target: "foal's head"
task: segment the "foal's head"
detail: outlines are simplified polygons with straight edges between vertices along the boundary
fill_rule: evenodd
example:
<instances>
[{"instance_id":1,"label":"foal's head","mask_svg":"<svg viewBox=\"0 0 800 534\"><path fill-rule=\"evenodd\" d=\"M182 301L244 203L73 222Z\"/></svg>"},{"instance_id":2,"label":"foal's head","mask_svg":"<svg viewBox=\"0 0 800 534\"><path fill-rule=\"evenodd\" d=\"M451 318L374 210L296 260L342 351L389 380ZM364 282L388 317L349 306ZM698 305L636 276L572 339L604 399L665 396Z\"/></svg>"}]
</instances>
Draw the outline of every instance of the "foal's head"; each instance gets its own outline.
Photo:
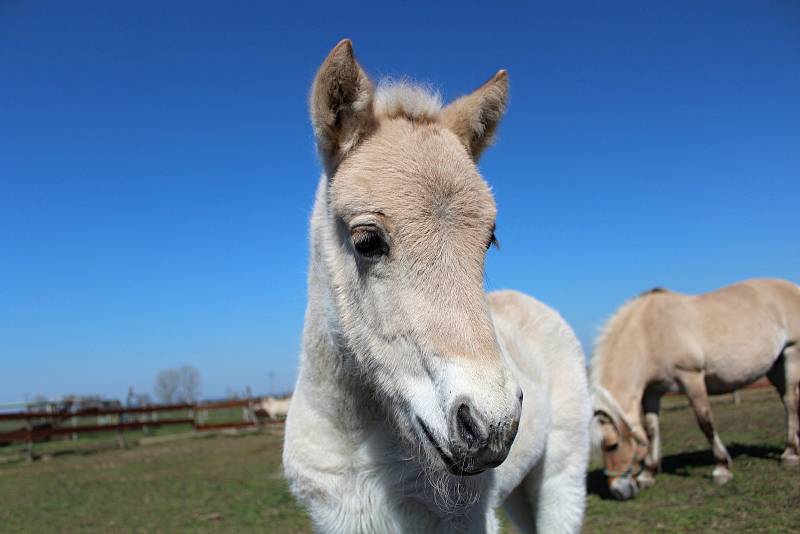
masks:
<instances>
[{"instance_id":1,"label":"foal's head","mask_svg":"<svg viewBox=\"0 0 800 534\"><path fill-rule=\"evenodd\" d=\"M327 219L324 225L323 254L334 304L336 325L346 347L348 362L384 408L405 446L417 454L426 467L459 475L475 474L504 461L516 434L521 409L522 393L504 364L484 294L484 258L494 239L496 208L490 189L477 170L476 159L490 142L505 106L509 82L503 70L474 92L441 109L438 97L407 83L376 89L354 58L351 42L344 40L334 48L319 69L312 90L310 106L315 135L327 176Z\"/></svg>"}]
</instances>

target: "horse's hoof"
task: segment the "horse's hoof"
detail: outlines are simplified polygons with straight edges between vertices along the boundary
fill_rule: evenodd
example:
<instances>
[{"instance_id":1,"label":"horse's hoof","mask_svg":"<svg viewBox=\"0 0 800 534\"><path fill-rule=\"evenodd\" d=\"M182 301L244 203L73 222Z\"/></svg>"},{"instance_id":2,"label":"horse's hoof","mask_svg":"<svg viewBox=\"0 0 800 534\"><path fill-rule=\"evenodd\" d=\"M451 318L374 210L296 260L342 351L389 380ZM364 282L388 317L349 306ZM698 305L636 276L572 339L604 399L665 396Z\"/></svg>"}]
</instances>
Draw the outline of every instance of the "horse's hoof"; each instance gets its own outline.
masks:
<instances>
[{"instance_id":1,"label":"horse's hoof","mask_svg":"<svg viewBox=\"0 0 800 534\"><path fill-rule=\"evenodd\" d=\"M719 485L723 485L731 481L734 477L732 473L726 468L722 466L716 466L712 473L712 476L715 484Z\"/></svg>"},{"instance_id":2,"label":"horse's hoof","mask_svg":"<svg viewBox=\"0 0 800 534\"><path fill-rule=\"evenodd\" d=\"M784 467L795 467L800 465L800 455L795 454L791 453L790 454L784 453L781 457L781 465Z\"/></svg>"},{"instance_id":3,"label":"horse's hoof","mask_svg":"<svg viewBox=\"0 0 800 534\"><path fill-rule=\"evenodd\" d=\"M652 474L644 472L637 477L637 482L640 489L646 489L652 487L656 481Z\"/></svg>"}]
</instances>

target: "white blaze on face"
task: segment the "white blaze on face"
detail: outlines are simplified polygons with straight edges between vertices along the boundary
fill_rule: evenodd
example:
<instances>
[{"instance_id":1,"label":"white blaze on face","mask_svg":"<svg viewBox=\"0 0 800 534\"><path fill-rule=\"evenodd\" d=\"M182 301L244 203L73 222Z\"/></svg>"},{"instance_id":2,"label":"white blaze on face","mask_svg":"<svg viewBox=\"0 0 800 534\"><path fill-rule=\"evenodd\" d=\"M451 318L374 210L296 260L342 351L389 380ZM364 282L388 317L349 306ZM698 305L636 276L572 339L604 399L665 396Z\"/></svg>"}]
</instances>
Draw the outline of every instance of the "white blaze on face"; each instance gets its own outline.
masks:
<instances>
[{"instance_id":1,"label":"white blaze on face","mask_svg":"<svg viewBox=\"0 0 800 534\"><path fill-rule=\"evenodd\" d=\"M505 424L519 415L519 388L500 359L495 365L486 365L487 362L472 361L461 358L434 357L436 361L431 361L428 366L431 371L431 376L419 376L414 379L407 380L406 390L408 402L412 412L408 417L418 417L433 435L440 446L447 449L451 432L453 414L460 404L467 404L474 413L480 416L481 425L496 427Z\"/></svg>"}]
</instances>

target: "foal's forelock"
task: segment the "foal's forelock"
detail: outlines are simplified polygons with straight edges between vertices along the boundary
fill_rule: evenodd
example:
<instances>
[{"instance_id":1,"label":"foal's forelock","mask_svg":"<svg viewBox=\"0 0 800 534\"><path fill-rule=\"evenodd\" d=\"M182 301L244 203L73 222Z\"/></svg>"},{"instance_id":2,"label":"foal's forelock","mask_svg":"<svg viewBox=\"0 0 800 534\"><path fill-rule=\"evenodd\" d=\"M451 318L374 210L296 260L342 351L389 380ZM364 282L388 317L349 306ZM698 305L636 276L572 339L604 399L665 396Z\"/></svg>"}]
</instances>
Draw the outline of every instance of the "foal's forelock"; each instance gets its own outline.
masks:
<instances>
[{"instance_id":1,"label":"foal's forelock","mask_svg":"<svg viewBox=\"0 0 800 534\"><path fill-rule=\"evenodd\" d=\"M437 122L441 118L442 102L440 93L434 89L414 83L407 79L395 80L386 78L380 81L375 94L374 103L374 111L377 116L388 118L404 118L419 122Z\"/></svg>"}]
</instances>

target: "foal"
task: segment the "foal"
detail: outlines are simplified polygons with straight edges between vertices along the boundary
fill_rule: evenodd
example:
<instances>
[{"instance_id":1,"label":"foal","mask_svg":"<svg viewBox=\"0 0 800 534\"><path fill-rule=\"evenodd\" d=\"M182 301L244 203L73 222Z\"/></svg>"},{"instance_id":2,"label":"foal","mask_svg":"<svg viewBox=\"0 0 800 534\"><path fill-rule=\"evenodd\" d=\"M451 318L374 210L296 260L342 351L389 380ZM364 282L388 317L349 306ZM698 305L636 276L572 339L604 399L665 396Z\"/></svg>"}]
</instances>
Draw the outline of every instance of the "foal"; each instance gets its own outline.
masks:
<instances>
[{"instance_id":1,"label":"foal","mask_svg":"<svg viewBox=\"0 0 800 534\"><path fill-rule=\"evenodd\" d=\"M495 507L503 503L522 531L576 532L580 527L584 506L590 408L581 350L572 331L555 312L531 298L511 291L484 294L484 256L494 240L496 209L491 192L475 164L493 136L506 104L509 78L501 70L477 90L442 108L438 95L405 83L375 88L354 57L351 42L345 39L333 49L316 74L310 97L311 119L324 168L312 216L308 300L299 375L287 420L283 465L293 493L308 509L317 529L326 532L496 532Z\"/></svg>"}]
</instances>

